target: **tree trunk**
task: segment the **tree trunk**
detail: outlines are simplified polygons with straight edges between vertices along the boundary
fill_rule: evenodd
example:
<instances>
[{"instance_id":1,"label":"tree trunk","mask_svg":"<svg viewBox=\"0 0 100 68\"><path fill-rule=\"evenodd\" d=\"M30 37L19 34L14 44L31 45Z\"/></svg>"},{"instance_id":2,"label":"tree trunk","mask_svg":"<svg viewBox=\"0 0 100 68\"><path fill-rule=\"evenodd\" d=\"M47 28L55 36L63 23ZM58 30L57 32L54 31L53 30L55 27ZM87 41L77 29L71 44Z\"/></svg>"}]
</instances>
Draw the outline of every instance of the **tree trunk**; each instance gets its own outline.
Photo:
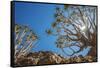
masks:
<instances>
[{"instance_id":1,"label":"tree trunk","mask_svg":"<svg viewBox=\"0 0 100 68\"><path fill-rule=\"evenodd\" d=\"M96 47L92 47L89 53L87 54L90 56L95 57L93 58L97 57L97 54L96 49L97 51Z\"/></svg>"}]
</instances>

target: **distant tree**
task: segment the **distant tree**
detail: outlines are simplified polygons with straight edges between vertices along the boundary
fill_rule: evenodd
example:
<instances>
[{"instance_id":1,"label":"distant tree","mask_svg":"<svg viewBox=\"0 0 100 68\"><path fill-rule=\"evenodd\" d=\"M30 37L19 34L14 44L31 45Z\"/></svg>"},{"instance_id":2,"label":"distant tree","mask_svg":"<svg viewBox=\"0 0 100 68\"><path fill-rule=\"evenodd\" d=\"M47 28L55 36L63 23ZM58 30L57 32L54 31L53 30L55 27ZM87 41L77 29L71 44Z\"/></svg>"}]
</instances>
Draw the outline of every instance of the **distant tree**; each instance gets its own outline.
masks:
<instances>
[{"instance_id":1,"label":"distant tree","mask_svg":"<svg viewBox=\"0 0 100 68\"><path fill-rule=\"evenodd\" d=\"M66 52L64 49L64 48L69 47L73 52L74 53L69 55L70 56L71 56L80 52L84 50L83 49L88 47L88 48L90 47L91 48L88 54L89 55L93 56L94 58L96 55L96 45L97 37L96 39L97 33L97 18L96 13L97 15L97 11L96 7L92 6L76 6L68 5L64 5L64 7L63 8L59 7L56 7L56 10L54 15L55 19L55 21L51 24L52 28L50 29L48 29L48 31L52 31L53 32L48 34L50 34L53 35L51 34L58 36L58 38L56 42L57 47L61 49L67 56L68 54ZM80 48L80 50L78 51L76 51L70 47L72 46L76 46Z\"/></svg>"},{"instance_id":2,"label":"distant tree","mask_svg":"<svg viewBox=\"0 0 100 68\"><path fill-rule=\"evenodd\" d=\"M26 55L30 52L32 48L34 48L37 42L38 38L36 34L26 26L21 26L23 25L16 24L15 27L15 56L14 54L15 58L16 59L22 57L20 56L25 56Z\"/></svg>"}]
</instances>

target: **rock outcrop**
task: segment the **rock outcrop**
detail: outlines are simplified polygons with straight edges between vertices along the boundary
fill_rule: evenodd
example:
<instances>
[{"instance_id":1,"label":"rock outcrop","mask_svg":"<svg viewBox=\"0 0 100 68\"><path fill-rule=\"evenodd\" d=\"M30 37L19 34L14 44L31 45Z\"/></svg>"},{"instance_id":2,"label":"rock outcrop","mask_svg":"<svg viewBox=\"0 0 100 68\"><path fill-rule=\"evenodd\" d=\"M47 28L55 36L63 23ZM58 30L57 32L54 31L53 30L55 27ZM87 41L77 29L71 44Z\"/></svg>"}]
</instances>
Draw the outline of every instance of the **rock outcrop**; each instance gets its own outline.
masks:
<instances>
[{"instance_id":1,"label":"rock outcrop","mask_svg":"<svg viewBox=\"0 0 100 68\"><path fill-rule=\"evenodd\" d=\"M62 64L73 63L86 62L92 62L96 60L94 59L90 56L82 57L81 56L68 58L63 58L62 56L58 55L55 53L48 51L40 51L38 52L30 53L25 56L23 56L19 58L17 58L17 61L15 63L16 66L22 66L35 65L44 65L57 64Z\"/></svg>"}]
</instances>

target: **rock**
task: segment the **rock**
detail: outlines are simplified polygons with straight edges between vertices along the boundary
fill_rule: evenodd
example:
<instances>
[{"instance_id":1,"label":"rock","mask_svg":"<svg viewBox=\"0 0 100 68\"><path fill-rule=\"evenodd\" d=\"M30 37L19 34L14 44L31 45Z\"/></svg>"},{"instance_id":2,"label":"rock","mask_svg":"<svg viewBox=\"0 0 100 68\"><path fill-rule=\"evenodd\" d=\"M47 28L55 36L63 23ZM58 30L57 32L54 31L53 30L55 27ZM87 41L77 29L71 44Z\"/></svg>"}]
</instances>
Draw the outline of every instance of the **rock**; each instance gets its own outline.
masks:
<instances>
[{"instance_id":1,"label":"rock","mask_svg":"<svg viewBox=\"0 0 100 68\"><path fill-rule=\"evenodd\" d=\"M92 62L93 60L92 56L85 56L84 59L88 62Z\"/></svg>"},{"instance_id":2,"label":"rock","mask_svg":"<svg viewBox=\"0 0 100 68\"><path fill-rule=\"evenodd\" d=\"M50 64L48 65L53 64L64 64L67 63L65 64L69 63L73 63L86 62L92 62L93 61L93 57L92 56L88 56L82 57L83 56L78 56L67 58L65 58L55 53L48 51L40 51L38 52L30 53L25 56L21 56L20 58L16 58L16 62L14 63L18 66L22 66L31 65L46 65Z\"/></svg>"}]
</instances>

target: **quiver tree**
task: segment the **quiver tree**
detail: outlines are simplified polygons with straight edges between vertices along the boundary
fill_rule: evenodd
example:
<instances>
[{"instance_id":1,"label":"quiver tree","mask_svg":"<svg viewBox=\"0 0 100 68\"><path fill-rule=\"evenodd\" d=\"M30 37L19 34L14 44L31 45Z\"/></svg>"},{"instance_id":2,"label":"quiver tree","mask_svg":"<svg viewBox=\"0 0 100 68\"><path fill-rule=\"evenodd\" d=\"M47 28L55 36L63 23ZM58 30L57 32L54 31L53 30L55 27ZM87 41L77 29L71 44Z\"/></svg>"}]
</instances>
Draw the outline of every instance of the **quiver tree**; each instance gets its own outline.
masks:
<instances>
[{"instance_id":1,"label":"quiver tree","mask_svg":"<svg viewBox=\"0 0 100 68\"><path fill-rule=\"evenodd\" d=\"M50 25L53 27L45 31L47 32L47 33L58 36L58 38L56 42L56 46L62 50L66 55L68 55L64 49L64 48L69 47L73 52L74 53L69 55L69 56L73 56L73 55L78 53L82 51L83 51L84 48L90 48L90 52L89 50L88 55L95 57L96 57L96 44L97 38L96 40L97 32L97 23L96 19L97 20L96 16L97 12L97 7L93 6L76 6L68 5L64 5L64 7L63 8L59 7L56 7L56 10L54 15L55 19L55 21ZM77 51L76 51L70 47L75 46L81 48Z\"/></svg>"},{"instance_id":2,"label":"quiver tree","mask_svg":"<svg viewBox=\"0 0 100 68\"><path fill-rule=\"evenodd\" d=\"M16 24L15 27L15 55L14 53L15 59L22 57L20 56L24 56L28 54L32 49L33 48L34 48L37 42L38 38L36 34L26 26L24 26Z\"/></svg>"}]
</instances>

